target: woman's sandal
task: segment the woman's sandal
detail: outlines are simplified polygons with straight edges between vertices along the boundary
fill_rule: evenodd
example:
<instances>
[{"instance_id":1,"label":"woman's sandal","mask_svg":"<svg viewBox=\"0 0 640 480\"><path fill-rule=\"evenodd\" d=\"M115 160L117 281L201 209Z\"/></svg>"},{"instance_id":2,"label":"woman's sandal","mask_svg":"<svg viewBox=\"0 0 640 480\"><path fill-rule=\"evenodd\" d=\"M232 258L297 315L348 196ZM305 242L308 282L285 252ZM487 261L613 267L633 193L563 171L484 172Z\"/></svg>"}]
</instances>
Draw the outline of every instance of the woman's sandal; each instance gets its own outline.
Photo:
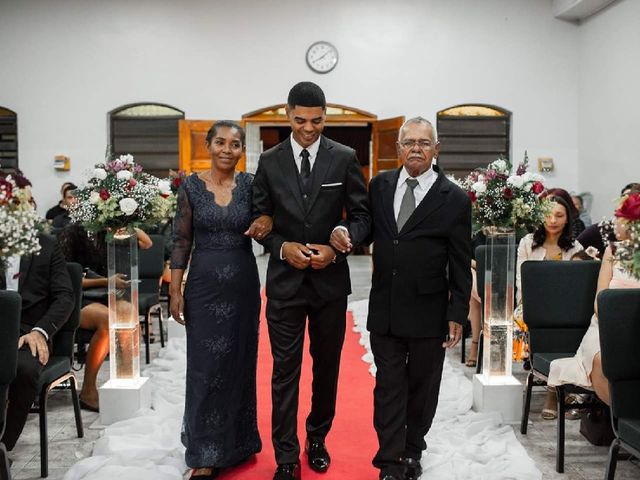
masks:
<instances>
[{"instance_id":1,"label":"woman's sandal","mask_svg":"<svg viewBox=\"0 0 640 480\"><path fill-rule=\"evenodd\" d=\"M466 367L470 367L473 368L477 366L477 353L478 355L477 348L476 349L476 358L468 358L465 364ZM472 344L478 345L479 343L480 342L474 341L472 339Z\"/></svg>"},{"instance_id":2,"label":"woman's sandal","mask_svg":"<svg viewBox=\"0 0 640 480\"><path fill-rule=\"evenodd\" d=\"M545 420L553 420L557 418L557 413L555 409L545 408L543 408L541 412L541 417Z\"/></svg>"}]
</instances>

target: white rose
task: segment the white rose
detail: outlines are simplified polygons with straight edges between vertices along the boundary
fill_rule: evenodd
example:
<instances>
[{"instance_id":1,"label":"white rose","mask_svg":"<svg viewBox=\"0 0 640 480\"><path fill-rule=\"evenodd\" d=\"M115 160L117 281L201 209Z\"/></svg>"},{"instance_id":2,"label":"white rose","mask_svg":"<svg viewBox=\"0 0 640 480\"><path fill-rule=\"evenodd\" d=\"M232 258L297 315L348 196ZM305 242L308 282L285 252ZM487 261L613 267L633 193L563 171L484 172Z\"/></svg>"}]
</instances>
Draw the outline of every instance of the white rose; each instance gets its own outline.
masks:
<instances>
[{"instance_id":1,"label":"white rose","mask_svg":"<svg viewBox=\"0 0 640 480\"><path fill-rule=\"evenodd\" d=\"M158 187L160 194L165 195L169 195L171 192L170 182L166 180L160 180L158 184Z\"/></svg>"},{"instance_id":2,"label":"white rose","mask_svg":"<svg viewBox=\"0 0 640 480\"><path fill-rule=\"evenodd\" d=\"M96 179L102 180L106 179L107 175L107 173L104 169L100 168L95 168L93 174Z\"/></svg>"},{"instance_id":3,"label":"white rose","mask_svg":"<svg viewBox=\"0 0 640 480\"><path fill-rule=\"evenodd\" d=\"M483 193L485 192L487 188L485 183L480 181L479 182L475 182L472 186L473 190L477 193Z\"/></svg>"},{"instance_id":4,"label":"white rose","mask_svg":"<svg viewBox=\"0 0 640 480\"><path fill-rule=\"evenodd\" d=\"M95 204L99 203L101 199L99 193L94 191L90 193L89 201L90 203Z\"/></svg>"},{"instance_id":5,"label":"white rose","mask_svg":"<svg viewBox=\"0 0 640 480\"><path fill-rule=\"evenodd\" d=\"M117 171L116 178L120 180L128 180L132 177L132 173L130 171L126 170L122 170L118 172Z\"/></svg>"},{"instance_id":6,"label":"white rose","mask_svg":"<svg viewBox=\"0 0 640 480\"><path fill-rule=\"evenodd\" d=\"M120 200L119 203L120 208L125 215L130 215L134 213L138 206L138 203L132 198L127 197Z\"/></svg>"},{"instance_id":7,"label":"white rose","mask_svg":"<svg viewBox=\"0 0 640 480\"><path fill-rule=\"evenodd\" d=\"M522 188L524 184L524 179L520 176L514 175L507 178L507 184L512 186L516 188Z\"/></svg>"}]
</instances>

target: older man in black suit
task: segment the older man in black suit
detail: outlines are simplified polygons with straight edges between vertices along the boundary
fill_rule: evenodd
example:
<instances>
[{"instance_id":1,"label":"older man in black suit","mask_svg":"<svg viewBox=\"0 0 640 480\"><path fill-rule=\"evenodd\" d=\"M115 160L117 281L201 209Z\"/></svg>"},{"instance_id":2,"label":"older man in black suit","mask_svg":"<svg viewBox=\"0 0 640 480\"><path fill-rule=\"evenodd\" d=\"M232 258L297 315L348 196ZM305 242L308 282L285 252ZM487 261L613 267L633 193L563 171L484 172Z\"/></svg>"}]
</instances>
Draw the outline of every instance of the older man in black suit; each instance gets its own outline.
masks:
<instances>
[{"instance_id":1,"label":"older man in black suit","mask_svg":"<svg viewBox=\"0 0 640 480\"><path fill-rule=\"evenodd\" d=\"M37 388L40 374L49 359L49 349L53 336L68 319L74 307L74 291L68 274L65 260L54 238L46 235L39 235L41 249L38 254L12 258L0 281L0 287L18 291L22 298L21 323L21 335L18 346L17 376L9 389L9 401L5 431L2 440L8 450L12 450L24 427L31 406L38 393Z\"/></svg>"},{"instance_id":2,"label":"older man in black suit","mask_svg":"<svg viewBox=\"0 0 640 480\"><path fill-rule=\"evenodd\" d=\"M272 383L272 438L278 466L274 480L291 480L300 478L299 458L300 448L296 431L299 384L306 317L309 321L310 352L313 358L312 407L306 421L307 439L306 448L310 468L322 473L329 468L330 458L324 442L334 419L340 355L345 333L346 298L351 291L348 265L344 254L335 252L328 242L333 230L347 245L356 245L367 237L370 227L366 188L360 165L353 150L321 135L324 126L326 102L321 88L310 82L302 82L291 88L286 109L292 129L291 137L261 155L253 187L254 216L268 215L273 217L273 229L267 237L259 239L271 253L267 275L267 318L274 363Z\"/></svg>"},{"instance_id":3,"label":"older man in black suit","mask_svg":"<svg viewBox=\"0 0 640 480\"><path fill-rule=\"evenodd\" d=\"M435 130L428 120L419 117L408 120L401 128L398 141L398 152L402 165L401 169L380 173L370 184L370 199L373 223L373 272L367 325L377 370L374 394L374 425L379 439L379 449L373 461L374 466L381 470L380 478L386 480L416 479L421 475L420 458L426 446L424 438L430 428L437 404L445 350L456 345L461 337L462 325L467 317L471 283L471 203L465 192L447 179L432 161L439 151ZM336 241L338 249L344 247Z\"/></svg>"}]
</instances>

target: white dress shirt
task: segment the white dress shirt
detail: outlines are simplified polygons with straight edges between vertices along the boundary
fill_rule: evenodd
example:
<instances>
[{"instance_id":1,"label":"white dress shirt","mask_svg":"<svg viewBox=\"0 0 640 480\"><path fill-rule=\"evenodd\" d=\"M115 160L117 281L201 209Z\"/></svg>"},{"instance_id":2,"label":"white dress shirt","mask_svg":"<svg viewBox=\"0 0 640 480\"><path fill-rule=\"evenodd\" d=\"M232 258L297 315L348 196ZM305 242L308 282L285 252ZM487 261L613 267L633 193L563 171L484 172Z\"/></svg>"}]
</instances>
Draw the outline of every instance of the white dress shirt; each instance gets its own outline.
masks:
<instances>
[{"instance_id":1,"label":"white dress shirt","mask_svg":"<svg viewBox=\"0 0 640 480\"><path fill-rule=\"evenodd\" d=\"M20 271L21 255L14 255L8 258L7 267L5 274L6 290L19 292L19 275ZM43 335L48 342L49 339L47 332L43 329L39 327L34 327L31 331L37 331Z\"/></svg>"},{"instance_id":2,"label":"white dress shirt","mask_svg":"<svg viewBox=\"0 0 640 480\"><path fill-rule=\"evenodd\" d=\"M291 133L290 138L294 158L299 174L301 171L301 163L302 159L301 154L304 148L296 142L296 141ZM305 148L309 153L310 170L312 170L318 153L320 142L320 136L313 144Z\"/></svg>"},{"instance_id":3,"label":"white dress shirt","mask_svg":"<svg viewBox=\"0 0 640 480\"><path fill-rule=\"evenodd\" d=\"M14 255L8 258L7 267L5 274L6 286L6 290L11 291L18 291L19 285L19 281L20 265L21 255Z\"/></svg>"},{"instance_id":4,"label":"white dress shirt","mask_svg":"<svg viewBox=\"0 0 640 480\"><path fill-rule=\"evenodd\" d=\"M414 178L418 181L418 185L414 189L414 195L416 204L416 208L427 194L430 189L436 181L438 175L432 167L422 174L417 177L411 177L404 166L400 172L394 197L394 214L397 221L403 197L405 192L408 187L405 181L409 178Z\"/></svg>"}]
</instances>

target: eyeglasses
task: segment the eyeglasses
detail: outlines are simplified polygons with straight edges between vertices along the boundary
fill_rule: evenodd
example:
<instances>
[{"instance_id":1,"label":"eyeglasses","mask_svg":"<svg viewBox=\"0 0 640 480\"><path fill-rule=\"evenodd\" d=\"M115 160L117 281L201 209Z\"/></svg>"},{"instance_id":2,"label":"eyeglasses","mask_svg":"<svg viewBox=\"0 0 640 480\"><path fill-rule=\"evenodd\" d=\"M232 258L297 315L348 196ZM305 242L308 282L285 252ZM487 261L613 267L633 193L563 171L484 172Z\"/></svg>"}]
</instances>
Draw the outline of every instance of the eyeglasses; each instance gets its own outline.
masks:
<instances>
[{"instance_id":1,"label":"eyeglasses","mask_svg":"<svg viewBox=\"0 0 640 480\"><path fill-rule=\"evenodd\" d=\"M427 150L433 148L433 142L426 140L404 140L397 143L404 149L407 150L412 149L416 144L420 149Z\"/></svg>"}]
</instances>

